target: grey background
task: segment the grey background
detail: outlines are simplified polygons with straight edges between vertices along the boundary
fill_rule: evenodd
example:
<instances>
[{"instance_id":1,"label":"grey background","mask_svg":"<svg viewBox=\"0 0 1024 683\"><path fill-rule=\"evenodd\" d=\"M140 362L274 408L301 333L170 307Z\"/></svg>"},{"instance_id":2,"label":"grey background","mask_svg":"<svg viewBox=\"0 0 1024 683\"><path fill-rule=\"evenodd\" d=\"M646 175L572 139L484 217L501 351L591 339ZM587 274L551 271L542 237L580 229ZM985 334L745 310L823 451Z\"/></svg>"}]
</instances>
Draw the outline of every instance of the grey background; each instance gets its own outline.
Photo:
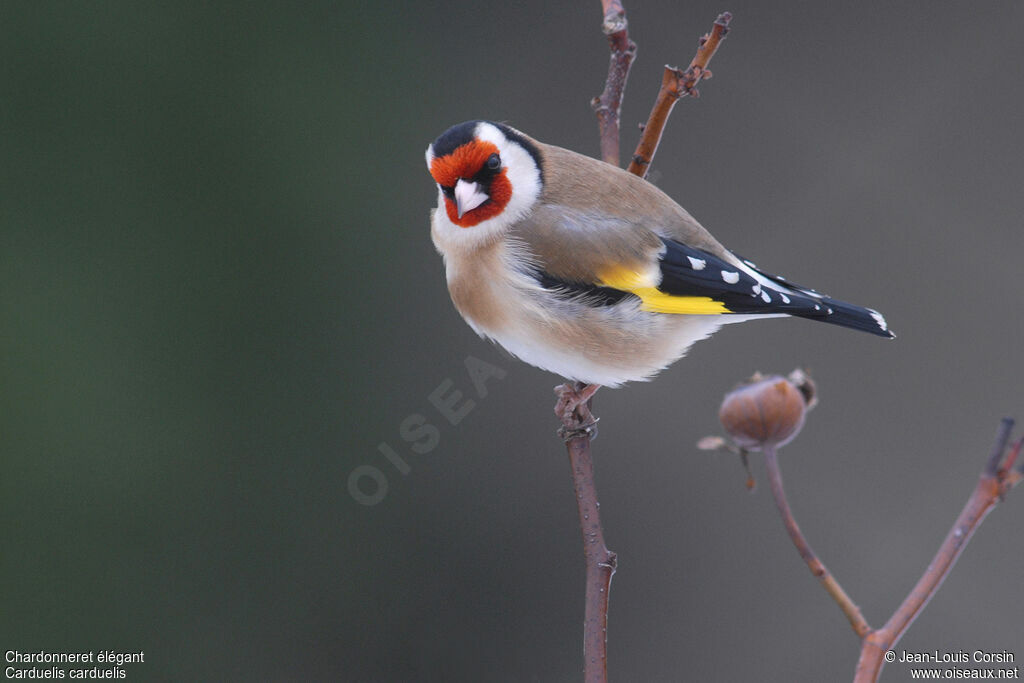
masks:
<instances>
[{"instance_id":1,"label":"grey background","mask_svg":"<svg viewBox=\"0 0 1024 683\"><path fill-rule=\"evenodd\" d=\"M543 140L596 156L598 134L588 102L603 86L607 56L598 1L571 3L7 3L0 19L0 307L0 605L0 645L5 650L146 650L148 663L127 668L130 680L579 681L583 568L568 467L551 412L555 377L512 360L474 335L451 307L426 222L436 192L422 164L425 146L449 125L474 117L504 120ZM750 496L735 458L695 451L697 438L715 432L721 394L752 372L811 368L822 402L782 457L791 503L811 543L876 626L886 619L927 565L974 484L1001 415L1022 417L1019 309L1024 204L1021 117L1024 11L1018 3L687 3L634 0L626 4L639 53L625 98L624 149L632 149L666 62L685 64L719 10L736 16L700 100L679 103L655 163L656 181L728 245L770 271L884 312L900 337L892 342L805 321L765 321L725 329L652 382L598 394L601 434L594 447L606 536L621 558L612 593L609 664L614 681L849 680L857 659L857 639L790 546L764 483ZM1016 492L987 521L942 589L900 644L911 650L1024 650L1021 586L1023 496ZM384 471L390 487L378 506L359 506L348 493L348 474L362 464ZM427 396L446 380L477 404L457 427L442 419ZM429 454L413 454L399 430L416 413L438 428L440 442ZM462 363L471 354L508 372L478 399ZM412 468L402 476L376 449L386 441ZM907 680L908 668L892 664L882 679Z\"/></svg>"}]
</instances>

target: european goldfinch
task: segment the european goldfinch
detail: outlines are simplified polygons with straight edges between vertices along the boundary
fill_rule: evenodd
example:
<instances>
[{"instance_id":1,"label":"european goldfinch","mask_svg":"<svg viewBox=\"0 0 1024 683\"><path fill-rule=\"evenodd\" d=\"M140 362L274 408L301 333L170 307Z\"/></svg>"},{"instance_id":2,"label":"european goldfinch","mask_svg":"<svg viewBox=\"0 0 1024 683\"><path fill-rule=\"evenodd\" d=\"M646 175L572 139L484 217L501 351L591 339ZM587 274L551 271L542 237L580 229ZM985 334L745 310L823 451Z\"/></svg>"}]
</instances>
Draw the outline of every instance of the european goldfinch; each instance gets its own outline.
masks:
<instances>
[{"instance_id":1,"label":"european goldfinch","mask_svg":"<svg viewBox=\"0 0 1024 683\"><path fill-rule=\"evenodd\" d=\"M726 249L685 210L651 183L609 164L535 140L505 124L471 120L448 129L426 149L426 162L438 189L438 207L432 213L432 240L444 260L450 295L459 313L479 335L493 340L525 362L587 385L613 387L628 381L648 379L685 354L693 342L705 338L725 323L788 315L835 324L893 338L881 313L847 304L766 273Z\"/></svg>"}]
</instances>

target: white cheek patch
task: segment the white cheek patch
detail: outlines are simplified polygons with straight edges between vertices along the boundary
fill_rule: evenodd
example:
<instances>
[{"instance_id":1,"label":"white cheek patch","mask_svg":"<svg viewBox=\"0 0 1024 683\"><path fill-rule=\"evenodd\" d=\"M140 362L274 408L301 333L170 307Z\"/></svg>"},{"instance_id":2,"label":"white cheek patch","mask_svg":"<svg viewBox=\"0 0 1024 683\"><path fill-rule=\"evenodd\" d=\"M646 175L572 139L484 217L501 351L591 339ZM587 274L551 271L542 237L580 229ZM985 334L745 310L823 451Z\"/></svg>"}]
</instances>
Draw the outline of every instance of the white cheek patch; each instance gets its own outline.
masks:
<instances>
[{"instance_id":1,"label":"white cheek patch","mask_svg":"<svg viewBox=\"0 0 1024 683\"><path fill-rule=\"evenodd\" d=\"M527 213L539 197L541 190L540 172L532 156L520 145L507 139L500 129L488 122L481 122L476 128L476 138L493 143L498 149L506 175L512 187L512 194L508 204L503 212L491 220L506 219L510 223L519 219Z\"/></svg>"},{"instance_id":2,"label":"white cheek patch","mask_svg":"<svg viewBox=\"0 0 1024 683\"><path fill-rule=\"evenodd\" d=\"M487 122L480 122L477 127L475 133L476 138L481 140L490 142L494 144L503 152L502 148L508 144L508 140L499 128Z\"/></svg>"},{"instance_id":3,"label":"white cheek patch","mask_svg":"<svg viewBox=\"0 0 1024 683\"><path fill-rule=\"evenodd\" d=\"M479 122L474 134L478 140L490 142L497 147L503 168L512 190L509 202L501 212L470 227L457 226L448 219L444 194L438 189L438 210L434 212L433 231L435 243L442 252L448 247L469 248L490 242L496 239L512 225L527 215L539 198L542 187L540 170L533 156L517 142L508 139L498 127L486 122ZM427 149L426 159L429 165L434 159L432 146Z\"/></svg>"}]
</instances>

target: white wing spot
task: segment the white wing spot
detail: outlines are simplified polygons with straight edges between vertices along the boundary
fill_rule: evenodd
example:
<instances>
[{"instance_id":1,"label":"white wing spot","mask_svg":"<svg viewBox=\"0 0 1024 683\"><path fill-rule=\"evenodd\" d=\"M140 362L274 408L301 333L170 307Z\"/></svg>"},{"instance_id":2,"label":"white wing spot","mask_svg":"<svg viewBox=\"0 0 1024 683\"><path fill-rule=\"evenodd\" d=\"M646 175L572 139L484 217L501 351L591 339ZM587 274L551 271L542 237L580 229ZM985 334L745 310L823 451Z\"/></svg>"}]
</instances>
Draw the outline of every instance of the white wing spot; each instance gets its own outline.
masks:
<instances>
[{"instance_id":1,"label":"white wing spot","mask_svg":"<svg viewBox=\"0 0 1024 683\"><path fill-rule=\"evenodd\" d=\"M787 297L784 293L780 293L781 298L784 303L787 304L791 303L791 301L788 296Z\"/></svg>"},{"instance_id":2,"label":"white wing spot","mask_svg":"<svg viewBox=\"0 0 1024 683\"><path fill-rule=\"evenodd\" d=\"M756 295L760 295L762 291L762 288L759 282L752 287L753 294Z\"/></svg>"},{"instance_id":3,"label":"white wing spot","mask_svg":"<svg viewBox=\"0 0 1024 683\"><path fill-rule=\"evenodd\" d=\"M872 317L877 323L883 331L888 331L887 324L883 316L878 312L872 309L868 309L868 310Z\"/></svg>"},{"instance_id":4,"label":"white wing spot","mask_svg":"<svg viewBox=\"0 0 1024 683\"><path fill-rule=\"evenodd\" d=\"M762 290L761 295L762 300L766 303L771 303L772 300L770 296L767 292L763 291Z\"/></svg>"},{"instance_id":5,"label":"white wing spot","mask_svg":"<svg viewBox=\"0 0 1024 683\"><path fill-rule=\"evenodd\" d=\"M727 271L723 270L722 273L723 280L727 283L732 284L738 283L739 279L739 273L732 271Z\"/></svg>"},{"instance_id":6,"label":"white wing spot","mask_svg":"<svg viewBox=\"0 0 1024 683\"><path fill-rule=\"evenodd\" d=\"M815 303L814 309L816 310L820 310L820 305L816 304Z\"/></svg>"},{"instance_id":7,"label":"white wing spot","mask_svg":"<svg viewBox=\"0 0 1024 683\"><path fill-rule=\"evenodd\" d=\"M697 271L702 270L706 267L706 260L688 256L687 257L693 270Z\"/></svg>"},{"instance_id":8,"label":"white wing spot","mask_svg":"<svg viewBox=\"0 0 1024 683\"><path fill-rule=\"evenodd\" d=\"M826 310L828 315L832 315L834 312L832 308L831 307Z\"/></svg>"}]
</instances>

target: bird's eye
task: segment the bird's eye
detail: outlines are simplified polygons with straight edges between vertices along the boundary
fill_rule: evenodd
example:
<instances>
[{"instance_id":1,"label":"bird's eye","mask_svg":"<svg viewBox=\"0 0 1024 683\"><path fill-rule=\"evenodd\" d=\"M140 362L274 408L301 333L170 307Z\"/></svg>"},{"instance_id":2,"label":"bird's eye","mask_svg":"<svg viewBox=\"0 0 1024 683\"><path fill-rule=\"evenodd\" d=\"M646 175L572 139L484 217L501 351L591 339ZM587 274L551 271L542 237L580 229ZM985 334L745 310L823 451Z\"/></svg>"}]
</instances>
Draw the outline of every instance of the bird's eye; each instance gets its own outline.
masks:
<instances>
[{"instance_id":1,"label":"bird's eye","mask_svg":"<svg viewBox=\"0 0 1024 683\"><path fill-rule=\"evenodd\" d=\"M445 196L450 199L454 199L454 187L450 186L439 185L439 187Z\"/></svg>"},{"instance_id":2,"label":"bird's eye","mask_svg":"<svg viewBox=\"0 0 1024 683\"><path fill-rule=\"evenodd\" d=\"M490 155L486 163L486 167L491 170L498 170L501 165L501 161L500 157L497 153L493 153L495 154Z\"/></svg>"}]
</instances>

